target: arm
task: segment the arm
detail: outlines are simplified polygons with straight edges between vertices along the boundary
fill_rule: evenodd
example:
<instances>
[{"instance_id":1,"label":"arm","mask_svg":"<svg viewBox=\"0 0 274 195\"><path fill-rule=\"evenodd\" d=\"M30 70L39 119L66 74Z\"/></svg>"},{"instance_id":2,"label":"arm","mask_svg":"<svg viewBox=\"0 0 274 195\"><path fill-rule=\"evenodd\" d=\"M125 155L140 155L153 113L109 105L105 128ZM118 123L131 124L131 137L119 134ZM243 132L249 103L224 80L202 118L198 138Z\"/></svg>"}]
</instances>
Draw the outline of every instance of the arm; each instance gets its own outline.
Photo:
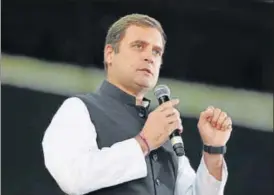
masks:
<instances>
[{"instance_id":1,"label":"arm","mask_svg":"<svg viewBox=\"0 0 274 195\"><path fill-rule=\"evenodd\" d=\"M206 152L203 152L204 157L204 161L208 170L208 171L216 180L221 181L222 181L222 171L223 159L223 155L219 154L210 154Z\"/></svg>"},{"instance_id":2,"label":"arm","mask_svg":"<svg viewBox=\"0 0 274 195\"><path fill-rule=\"evenodd\" d=\"M225 185L227 180L227 176L228 176L226 164L223 158L222 159L222 166L218 168L218 172L220 168L221 176L221 181L217 180L209 171L211 170L207 168L207 166L205 160L207 158L205 154L203 157L196 173L195 172L191 166L187 157L184 156L179 158L179 164L175 190L175 195L221 195L223 194Z\"/></svg>"},{"instance_id":3,"label":"arm","mask_svg":"<svg viewBox=\"0 0 274 195\"><path fill-rule=\"evenodd\" d=\"M226 165L224 160L223 155L217 154L211 154L204 152L201 162L196 174L195 173L190 166L188 160L184 158L179 159L179 165L178 176L176 186L176 195L220 195L224 193L224 187L226 183L228 174ZM230 136L232 129L232 122L230 117L228 117L226 113L222 111L218 108L214 108L213 106L209 106L205 111L201 112L200 117L198 123L198 129L204 144L211 146L225 146ZM187 176L189 177L189 181L186 180Z\"/></svg>"},{"instance_id":4,"label":"arm","mask_svg":"<svg viewBox=\"0 0 274 195\"><path fill-rule=\"evenodd\" d=\"M55 115L45 133L42 144L44 154L45 166L63 191L69 194L83 194L107 187L119 184L128 181L144 177L147 175L147 170L144 155L140 146L134 138L117 143L108 148L98 149L96 138L96 132L93 124L90 120L88 111L84 103L79 98L69 98L64 102Z\"/></svg>"}]
</instances>

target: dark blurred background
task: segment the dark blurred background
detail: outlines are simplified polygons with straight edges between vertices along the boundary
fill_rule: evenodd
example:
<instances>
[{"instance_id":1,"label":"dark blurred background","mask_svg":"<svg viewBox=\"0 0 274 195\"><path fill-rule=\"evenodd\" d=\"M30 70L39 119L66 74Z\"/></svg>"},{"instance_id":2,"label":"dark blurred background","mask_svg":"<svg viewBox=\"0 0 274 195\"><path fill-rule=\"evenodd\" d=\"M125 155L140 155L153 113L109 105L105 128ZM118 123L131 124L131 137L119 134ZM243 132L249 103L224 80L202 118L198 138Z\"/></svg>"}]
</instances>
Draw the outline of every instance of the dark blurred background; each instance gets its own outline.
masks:
<instances>
[{"instance_id":1,"label":"dark blurred background","mask_svg":"<svg viewBox=\"0 0 274 195\"><path fill-rule=\"evenodd\" d=\"M259 93L273 96L274 34L273 2L260 0L205 1L199 0L194 1L186 0L131 0L101 0L79 1L65 0L47 1L43 0L35 1L26 0L22 1L7 0L2 2L2 31L1 44L2 54L10 56L25 56L52 63L73 64L78 67L103 69L103 55L104 39L109 25L121 16L131 13L144 13L156 18L161 22L167 35L168 40L161 77L175 79L182 82L200 82L211 86L226 87L254 91ZM2 169L2 195L56 195L63 194L47 171L44 166L41 144L43 133L57 109L67 96L61 93L43 90L13 82L17 77L14 72L8 71L20 65L20 60L17 65L0 63L4 67L10 68L1 70L2 77L14 79L6 79L1 87L2 103ZM228 144L228 152L226 156L229 172L229 178L224 195L255 195L259 194L268 195L273 195L273 146L272 142L273 128L269 130L252 128L236 123L232 136ZM190 129L196 129L197 117L184 117L184 129L188 129L183 134L187 152L192 164L196 169L200 161L201 142L197 132ZM48 85L56 85L50 81ZM273 110L271 106L267 109Z\"/></svg>"}]
</instances>

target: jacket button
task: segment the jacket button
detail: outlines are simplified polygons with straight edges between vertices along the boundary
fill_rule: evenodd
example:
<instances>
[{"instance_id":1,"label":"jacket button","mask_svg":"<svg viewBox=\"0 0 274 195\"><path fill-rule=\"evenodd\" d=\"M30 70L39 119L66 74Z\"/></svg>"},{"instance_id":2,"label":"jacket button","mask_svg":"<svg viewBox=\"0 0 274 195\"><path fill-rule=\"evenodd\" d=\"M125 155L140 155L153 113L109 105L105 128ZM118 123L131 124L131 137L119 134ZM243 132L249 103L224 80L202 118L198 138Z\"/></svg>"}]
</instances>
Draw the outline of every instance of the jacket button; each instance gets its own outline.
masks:
<instances>
[{"instance_id":1,"label":"jacket button","mask_svg":"<svg viewBox=\"0 0 274 195\"><path fill-rule=\"evenodd\" d=\"M153 154L153 160L156 161L158 160L158 155L157 154Z\"/></svg>"},{"instance_id":2,"label":"jacket button","mask_svg":"<svg viewBox=\"0 0 274 195\"><path fill-rule=\"evenodd\" d=\"M139 111L139 115L142 119L144 117L144 113L140 112Z\"/></svg>"},{"instance_id":3,"label":"jacket button","mask_svg":"<svg viewBox=\"0 0 274 195\"><path fill-rule=\"evenodd\" d=\"M158 185L160 185L160 180L158 179L155 180L156 185L160 186Z\"/></svg>"}]
</instances>

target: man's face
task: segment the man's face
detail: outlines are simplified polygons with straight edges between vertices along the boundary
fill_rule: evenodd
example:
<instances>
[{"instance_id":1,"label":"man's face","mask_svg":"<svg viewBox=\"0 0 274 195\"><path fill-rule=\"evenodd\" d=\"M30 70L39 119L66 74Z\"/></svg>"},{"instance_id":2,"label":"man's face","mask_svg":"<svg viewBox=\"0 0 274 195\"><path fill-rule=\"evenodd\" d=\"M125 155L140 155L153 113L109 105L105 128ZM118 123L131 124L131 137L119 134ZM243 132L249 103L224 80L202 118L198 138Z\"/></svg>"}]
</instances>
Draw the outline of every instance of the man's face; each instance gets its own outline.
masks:
<instances>
[{"instance_id":1,"label":"man's face","mask_svg":"<svg viewBox=\"0 0 274 195\"><path fill-rule=\"evenodd\" d=\"M130 26L126 31L124 36L120 43L119 49L119 53L114 53L114 51L109 48L109 54L106 49L107 60L111 63L108 67L109 74L121 83L127 85L145 89L149 89L153 88L156 84L158 79L160 67L162 62L163 46L163 41L161 33L155 28L144 27L134 26Z\"/></svg>"}]
</instances>

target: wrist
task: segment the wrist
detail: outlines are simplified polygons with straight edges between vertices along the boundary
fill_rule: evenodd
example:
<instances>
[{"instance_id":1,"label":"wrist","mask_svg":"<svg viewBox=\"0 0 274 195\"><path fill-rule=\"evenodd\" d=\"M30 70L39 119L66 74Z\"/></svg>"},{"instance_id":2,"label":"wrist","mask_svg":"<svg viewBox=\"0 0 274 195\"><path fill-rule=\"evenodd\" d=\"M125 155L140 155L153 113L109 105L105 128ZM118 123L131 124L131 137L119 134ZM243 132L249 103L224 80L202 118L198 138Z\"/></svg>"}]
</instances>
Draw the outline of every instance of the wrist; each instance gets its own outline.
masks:
<instances>
[{"instance_id":1,"label":"wrist","mask_svg":"<svg viewBox=\"0 0 274 195\"><path fill-rule=\"evenodd\" d=\"M221 155L225 154L227 149L226 146L226 145L221 146L219 145L217 146L213 145L215 146L207 144L203 144L203 151L209 154L216 155L221 154Z\"/></svg>"},{"instance_id":2,"label":"wrist","mask_svg":"<svg viewBox=\"0 0 274 195\"><path fill-rule=\"evenodd\" d=\"M135 138L136 140L139 144L144 154L144 156L146 156L150 153L150 149L145 138L143 136L139 134L139 136L138 134Z\"/></svg>"}]
</instances>

